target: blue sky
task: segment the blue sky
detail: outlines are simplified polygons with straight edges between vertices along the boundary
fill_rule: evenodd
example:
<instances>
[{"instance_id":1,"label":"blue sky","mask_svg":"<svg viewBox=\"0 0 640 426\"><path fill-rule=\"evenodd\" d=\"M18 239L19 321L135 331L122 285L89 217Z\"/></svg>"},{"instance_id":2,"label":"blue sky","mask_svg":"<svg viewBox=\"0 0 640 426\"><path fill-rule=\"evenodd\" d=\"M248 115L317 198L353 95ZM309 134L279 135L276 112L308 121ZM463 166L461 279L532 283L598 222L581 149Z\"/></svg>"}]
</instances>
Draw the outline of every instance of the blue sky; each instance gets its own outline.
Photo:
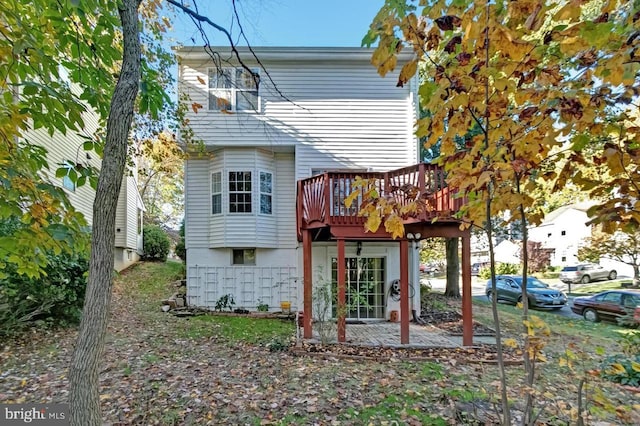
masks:
<instances>
[{"instance_id":1,"label":"blue sky","mask_svg":"<svg viewBox=\"0 0 640 426\"><path fill-rule=\"evenodd\" d=\"M384 4L384 0L236 0L242 26L252 46L332 46L357 47L368 30L370 24L380 7ZM232 26L231 0L199 0L198 4L201 14L208 16L214 22L231 30L232 36L237 37L239 33L238 25ZM175 19L175 29L173 35L175 41L187 45L203 45L202 41L192 22L181 13ZM208 34L211 45L228 45L224 35L211 29Z\"/></svg>"}]
</instances>

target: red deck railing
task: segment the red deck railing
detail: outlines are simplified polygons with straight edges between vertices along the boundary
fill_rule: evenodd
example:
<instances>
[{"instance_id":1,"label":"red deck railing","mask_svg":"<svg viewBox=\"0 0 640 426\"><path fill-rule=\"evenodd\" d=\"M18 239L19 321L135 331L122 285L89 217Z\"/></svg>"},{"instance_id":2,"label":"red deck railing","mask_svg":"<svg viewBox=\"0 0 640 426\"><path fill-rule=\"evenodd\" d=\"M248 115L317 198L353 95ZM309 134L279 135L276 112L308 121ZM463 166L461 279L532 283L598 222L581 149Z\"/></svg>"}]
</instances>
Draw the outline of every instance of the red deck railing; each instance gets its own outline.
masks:
<instances>
[{"instance_id":1,"label":"red deck railing","mask_svg":"<svg viewBox=\"0 0 640 426\"><path fill-rule=\"evenodd\" d=\"M443 219L452 219L453 214L459 210L463 203L462 199L457 196L456 191L452 191L446 186L444 170L439 166L422 163L384 173L378 172L357 173L353 172L328 172L298 181L297 196L297 220L298 230L331 226L364 225L365 218L358 215L362 198L347 208L343 202L353 190L352 185L357 176L371 180L381 196L394 199L400 206L417 203L419 212L406 218L405 222L430 221L436 218Z\"/></svg>"}]
</instances>

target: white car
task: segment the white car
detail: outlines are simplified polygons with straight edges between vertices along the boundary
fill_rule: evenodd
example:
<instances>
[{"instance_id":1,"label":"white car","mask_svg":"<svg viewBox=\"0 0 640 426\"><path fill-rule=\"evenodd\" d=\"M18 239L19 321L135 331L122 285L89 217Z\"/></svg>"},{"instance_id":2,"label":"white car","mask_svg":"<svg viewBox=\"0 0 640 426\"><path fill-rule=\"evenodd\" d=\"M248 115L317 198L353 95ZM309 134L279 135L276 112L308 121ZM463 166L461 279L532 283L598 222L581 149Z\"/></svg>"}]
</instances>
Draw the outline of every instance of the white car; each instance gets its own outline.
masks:
<instances>
[{"instance_id":1,"label":"white car","mask_svg":"<svg viewBox=\"0 0 640 426\"><path fill-rule=\"evenodd\" d=\"M617 271L603 268L600 264L580 264L573 266L565 266L560 273L560 280L565 283L580 283L585 284L592 281L603 280L613 280L617 278Z\"/></svg>"}]
</instances>

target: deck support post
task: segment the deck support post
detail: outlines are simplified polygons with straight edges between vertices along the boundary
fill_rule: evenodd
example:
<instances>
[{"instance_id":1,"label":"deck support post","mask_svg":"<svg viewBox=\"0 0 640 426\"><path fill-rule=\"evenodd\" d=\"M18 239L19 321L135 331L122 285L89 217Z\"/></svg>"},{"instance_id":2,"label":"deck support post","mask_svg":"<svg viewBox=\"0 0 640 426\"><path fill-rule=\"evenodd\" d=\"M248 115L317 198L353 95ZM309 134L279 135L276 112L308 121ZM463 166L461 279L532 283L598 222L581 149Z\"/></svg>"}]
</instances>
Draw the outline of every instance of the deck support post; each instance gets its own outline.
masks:
<instances>
[{"instance_id":1,"label":"deck support post","mask_svg":"<svg viewBox=\"0 0 640 426\"><path fill-rule=\"evenodd\" d=\"M337 242L337 335L339 343L344 343L346 340L346 280L345 239L338 239Z\"/></svg>"},{"instance_id":2,"label":"deck support post","mask_svg":"<svg viewBox=\"0 0 640 426\"><path fill-rule=\"evenodd\" d=\"M312 238L310 230L303 230L302 234L303 240L303 309L304 313L303 324L303 335L304 339L311 339L312 337L312 286Z\"/></svg>"},{"instance_id":3,"label":"deck support post","mask_svg":"<svg viewBox=\"0 0 640 426\"><path fill-rule=\"evenodd\" d=\"M409 323L410 319L409 306L409 294L408 271L409 264L408 259L408 242L405 238L400 241L400 318L401 322L400 327L400 332L401 344L409 344Z\"/></svg>"},{"instance_id":4,"label":"deck support post","mask_svg":"<svg viewBox=\"0 0 640 426\"><path fill-rule=\"evenodd\" d=\"M472 304L471 274L470 237L470 233L468 229L462 236L462 304L463 327L463 346L473 346L473 327Z\"/></svg>"}]
</instances>

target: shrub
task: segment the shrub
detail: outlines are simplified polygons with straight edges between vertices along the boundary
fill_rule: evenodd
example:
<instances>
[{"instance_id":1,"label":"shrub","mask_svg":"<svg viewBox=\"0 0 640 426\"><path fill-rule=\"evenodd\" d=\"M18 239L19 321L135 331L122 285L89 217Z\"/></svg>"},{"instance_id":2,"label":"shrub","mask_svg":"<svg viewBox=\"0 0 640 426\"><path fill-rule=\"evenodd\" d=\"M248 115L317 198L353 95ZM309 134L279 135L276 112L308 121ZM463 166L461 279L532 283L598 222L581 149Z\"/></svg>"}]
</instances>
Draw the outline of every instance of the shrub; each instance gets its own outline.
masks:
<instances>
[{"instance_id":1,"label":"shrub","mask_svg":"<svg viewBox=\"0 0 640 426\"><path fill-rule=\"evenodd\" d=\"M166 261L170 246L170 241L168 235L159 226L153 225L146 225L143 229L143 259L155 261Z\"/></svg>"},{"instance_id":2,"label":"shrub","mask_svg":"<svg viewBox=\"0 0 640 426\"><path fill-rule=\"evenodd\" d=\"M496 275L516 275L521 273L521 269L518 265L506 263L500 263L495 266L496 271ZM489 279L491 275L490 274L490 270L489 266L484 268L480 269L478 276L482 279Z\"/></svg>"},{"instance_id":3,"label":"shrub","mask_svg":"<svg viewBox=\"0 0 640 426\"><path fill-rule=\"evenodd\" d=\"M4 272L6 277L0 280L0 335L9 335L21 331L29 324L35 322L46 325L52 323L59 325L65 325L78 322L80 318L85 294L88 265L88 256L84 254L63 254L57 255L47 255L47 264L44 270L45 274L37 278L31 278L25 275L18 274L16 265L6 264Z\"/></svg>"},{"instance_id":4,"label":"shrub","mask_svg":"<svg viewBox=\"0 0 640 426\"><path fill-rule=\"evenodd\" d=\"M607 380L624 385L639 387L640 385L640 354L630 355L620 354L616 354L608 357L602 362L600 376Z\"/></svg>"}]
</instances>

